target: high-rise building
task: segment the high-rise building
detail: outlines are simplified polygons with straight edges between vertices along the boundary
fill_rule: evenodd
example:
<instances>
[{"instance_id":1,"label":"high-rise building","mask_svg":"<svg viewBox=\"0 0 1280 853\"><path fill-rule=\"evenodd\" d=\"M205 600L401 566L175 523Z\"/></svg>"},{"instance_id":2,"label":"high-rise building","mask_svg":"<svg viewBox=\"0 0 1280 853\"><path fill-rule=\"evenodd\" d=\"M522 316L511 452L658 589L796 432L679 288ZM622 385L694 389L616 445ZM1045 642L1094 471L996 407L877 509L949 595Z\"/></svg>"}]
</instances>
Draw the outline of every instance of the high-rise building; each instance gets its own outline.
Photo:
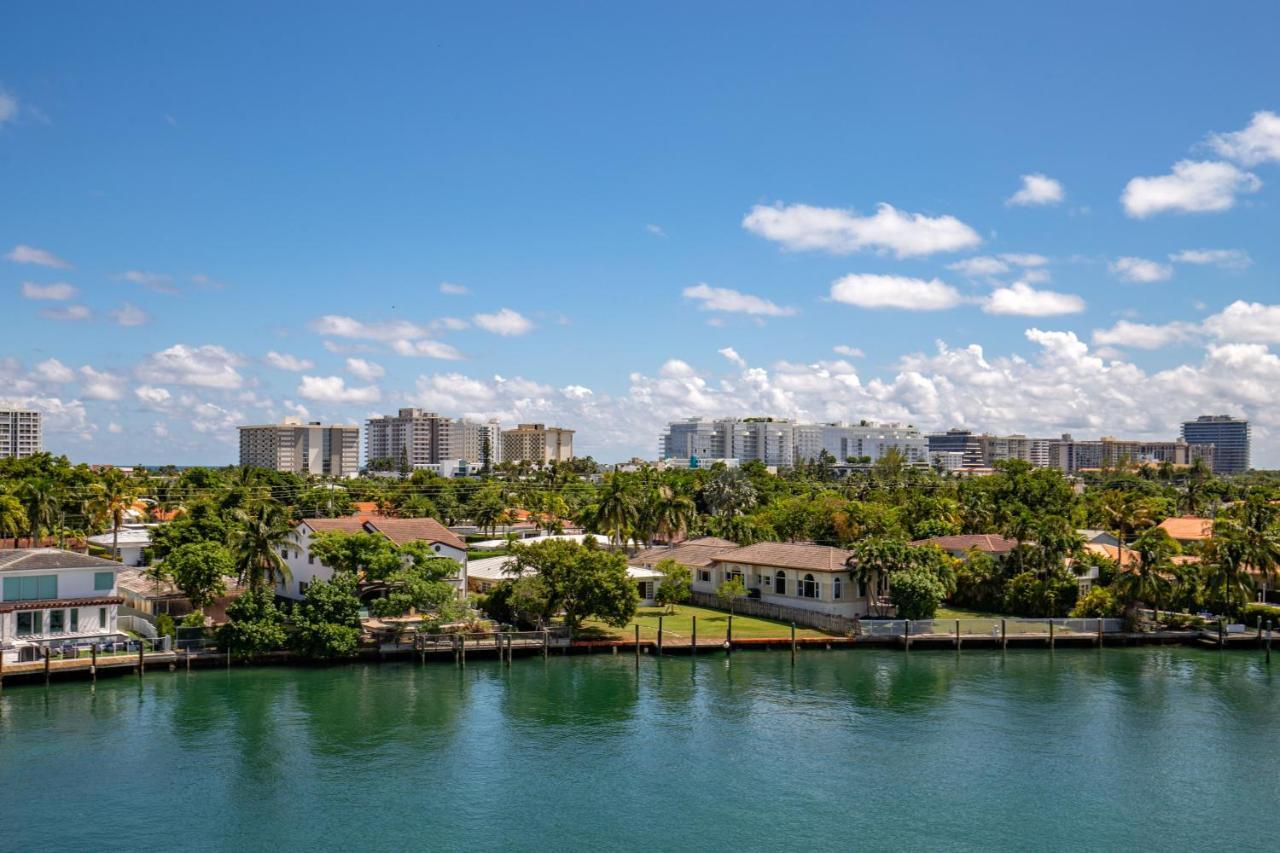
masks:
<instances>
[{"instance_id":1,"label":"high-rise building","mask_svg":"<svg viewBox=\"0 0 1280 853\"><path fill-rule=\"evenodd\" d=\"M359 427L353 424L325 425L318 422L303 423L299 418L290 417L277 424L239 426L240 465L268 468L286 472L337 477L354 477L359 472Z\"/></svg>"},{"instance_id":2,"label":"high-rise building","mask_svg":"<svg viewBox=\"0 0 1280 853\"><path fill-rule=\"evenodd\" d=\"M574 430L537 423L531 424L519 424L514 429L502 430L502 461L517 463L526 461L541 465L550 462L567 462L573 458L573 440Z\"/></svg>"},{"instance_id":3,"label":"high-rise building","mask_svg":"<svg viewBox=\"0 0 1280 853\"><path fill-rule=\"evenodd\" d=\"M986 454L984 437L966 429L953 428L944 433L931 434L926 437L928 452L932 454L947 454L948 459L955 460L953 454L960 454L962 468L980 468L989 466Z\"/></svg>"},{"instance_id":4,"label":"high-rise building","mask_svg":"<svg viewBox=\"0 0 1280 853\"><path fill-rule=\"evenodd\" d=\"M366 464L382 463L393 467L402 465L408 469L415 469L459 459L478 464L483 461L483 441L489 438L493 423L482 425L472 421L448 417L414 408L403 408L395 415L372 418L366 421Z\"/></svg>"},{"instance_id":5,"label":"high-rise building","mask_svg":"<svg viewBox=\"0 0 1280 853\"><path fill-rule=\"evenodd\" d=\"M787 467L803 462L817 460L824 451L839 463L851 457L869 457L874 461L894 448L911 464L927 462L927 448L924 438L914 427L891 424L798 423L787 419L763 418L691 418L670 423L659 441L659 456L663 459L735 459L741 462L758 461L770 466Z\"/></svg>"},{"instance_id":6,"label":"high-rise building","mask_svg":"<svg viewBox=\"0 0 1280 853\"><path fill-rule=\"evenodd\" d=\"M1245 419L1234 418L1228 415L1204 415L1182 424L1181 435L1188 445L1213 445L1213 472L1227 474L1247 472L1251 466L1251 432L1249 422Z\"/></svg>"},{"instance_id":7,"label":"high-rise building","mask_svg":"<svg viewBox=\"0 0 1280 853\"><path fill-rule=\"evenodd\" d=\"M0 411L0 457L22 458L43 452L42 435L42 419L40 411L7 409Z\"/></svg>"},{"instance_id":8,"label":"high-rise building","mask_svg":"<svg viewBox=\"0 0 1280 853\"><path fill-rule=\"evenodd\" d=\"M917 428L894 423L876 424L865 421L855 425L840 423L820 424L821 444L820 450L824 450L839 462L843 462L850 458L868 458L874 462L894 450L909 464L927 464L929 457L929 450L927 441ZM797 459L813 460L817 456L806 450L802 451L797 441Z\"/></svg>"}]
</instances>

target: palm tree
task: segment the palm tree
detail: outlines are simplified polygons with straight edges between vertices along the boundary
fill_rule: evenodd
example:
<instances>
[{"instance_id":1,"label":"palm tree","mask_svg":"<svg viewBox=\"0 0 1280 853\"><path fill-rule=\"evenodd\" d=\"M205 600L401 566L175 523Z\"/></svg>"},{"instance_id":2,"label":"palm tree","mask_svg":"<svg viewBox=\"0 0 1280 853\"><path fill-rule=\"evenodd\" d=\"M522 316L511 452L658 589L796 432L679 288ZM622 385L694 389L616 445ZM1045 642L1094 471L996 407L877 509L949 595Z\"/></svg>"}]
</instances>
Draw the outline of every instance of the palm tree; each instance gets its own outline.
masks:
<instances>
[{"instance_id":1,"label":"palm tree","mask_svg":"<svg viewBox=\"0 0 1280 853\"><path fill-rule=\"evenodd\" d=\"M594 525L602 532L607 533L616 548L620 548L624 540L635 528L640 519L640 502L630 479L615 473L606 482L604 487L600 493L592 514Z\"/></svg>"},{"instance_id":2,"label":"palm tree","mask_svg":"<svg viewBox=\"0 0 1280 853\"><path fill-rule=\"evenodd\" d=\"M693 500L687 495L677 491L671 485L661 484L651 493L649 513L653 520L655 532L670 544L683 537L696 518L696 507Z\"/></svg>"},{"instance_id":3,"label":"palm tree","mask_svg":"<svg viewBox=\"0 0 1280 853\"><path fill-rule=\"evenodd\" d=\"M703 498L713 514L731 518L736 515L748 511L757 503L757 491L749 479L739 470L728 469L718 473L706 483L703 489Z\"/></svg>"},{"instance_id":4,"label":"palm tree","mask_svg":"<svg viewBox=\"0 0 1280 853\"><path fill-rule=\"evenodd\" d=\"M290 544L291 527L287 515L278 503L271 501L261 501L247 511L239 513L242 527L232 535L232 548L236 567L242 582L256 589L291 581L291 575L281 552Z\"/></svg>"},{"instance_id":5,"label":"palm tree","mask_svg":"<svg viewBox=\"0 0 1280 853\"><path fill-rule=\"evenodd\" d=\"M1160 608L1172 590L1173 557L1178 553L1178 544L1163 528L1151 528L1140 535L1132 545L1138 560L1128 572L1122 565L1116 584L1128 610L1132 611L1140 601L1150 604L1157 617Z\"/></svg>"},{"instance_id":6,"label":"palm tree","mask_svg":"<svg viewBox=\"0 0 1280 853\"><path fill-rule=\"evenodd\" d=\"M1100 500L1098 509L1110 531L1116 535L1120 548L1125 547L1136 531L1150 527L1155 522L1155 508L1151 499L1133 491L1111 489L1103 493Z\"/></svg>"},{"instance_id":7,"label":"palm tree","mask_svg":"<svg viewBox=\"0 0 1280 853\"><path fill-rule=\"evenodd\" d=\"M1260 576L1262 583L1262 599L1266 600L1266 592L1280 559L1280 529L1276 528L1277 508L1259 494L1248 497L1240 512L1240 533L1244 541L1246 563Z\"/></svg>"},{"instance_id":8,"label":"palm tree","mask_svg":"<svg viewBox=\"0 0 1280 853\"><path fill-rule=\"evenodd\" d=\"M1239 525L1232 521L1221 519L1215 524L1214 534L1207 544L1204 566L1206 591L1213 597L1221 596L1214 602L1220 613L1231 613L1246 603L1252 598L1253 584L1248 572L1249 549L1247 539Z\"/></svg>"},{"instance_id":9,"label":"palm tree","mask_svg":"<svg viewBox=\"0 0 1280 853\"><path fill-rule=\"evenodd\" d=\"M19 495L26 513L33 547L38 547L43 532L52 528L59 513L60 501L60 488L53 479L46 477L38 477L24 482L20 488Z\"/></svg>"},{"instance_id":10,"label":"palm tree","mask_svg":"<svg viewBox=\"0 0 1280 853\"><path fill-rule=\"evenodd\" d=\"M1212 477L1212 471L1202 458L1196 458L1188 470L1183 492L1179 500L1180 507L1185 512L1191 515L1198 515L1204 503L1206 485Z\"/></svg>"},{"instance_id":11,"label":"palm tree","mask_svg":"<svg viewBox=\"0 0 1280 853\"><path fill-rule=\"evenodd\" d=\"M113 468L107 472L99 482L94 484L91 502L95 515L108 519L112 526L112 559L119 559L118 540L119 530L123 523L124 512L132 507L136 499L132 492L131 486L125 477Z\"/></svg>"},{"instance_id":12,"label":"palm tree","mask_svg":"<svg viewBox=\"0 0 1280 853\"><path fill-rule=\"evenodd\" d=\"M19 500L12 495L4 494L0 496L0 536L14 538L14 548L18 548L18 541L21 533L28 529L29 524L26 512Z\"/></svg>"}]
</instances>

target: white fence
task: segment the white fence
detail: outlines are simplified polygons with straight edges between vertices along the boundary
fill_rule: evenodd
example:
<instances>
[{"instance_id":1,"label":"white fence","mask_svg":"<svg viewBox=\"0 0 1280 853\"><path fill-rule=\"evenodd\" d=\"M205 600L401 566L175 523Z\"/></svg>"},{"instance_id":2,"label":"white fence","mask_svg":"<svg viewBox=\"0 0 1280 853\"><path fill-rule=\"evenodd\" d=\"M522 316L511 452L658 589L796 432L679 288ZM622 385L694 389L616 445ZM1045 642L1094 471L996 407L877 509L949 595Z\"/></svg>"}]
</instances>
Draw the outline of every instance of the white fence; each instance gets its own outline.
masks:
<instances>
[{"instance_id":1,"label":"white fence","mask_svg":"<svg viewBox=\"0 0 1280 853\"><path fill-rule=\"evenodd\" d=\"M793 622L797 625L812 628L832 634L841 635L857 635L860 620L764 602L749 598L740 598L733 603L733 613L742 615L765 618L785 622ZM698 606L725 609L720 597L710 593L694 591L690 602Z\"/></svg>"},{"instance_id":2,"label":"white fence","mask_svg":"<svg viewBox=\"0 0 1280 853\"><path fill-rule=\"evenodd\" d=\"M1002 618L987 618L938 619L926 620L861 620L861 635L869 637L910 637L933 636L988 637L998 639L1002 636L1016 638L1020 636L1048 636L1051 629L1056 636L1065 638L1075 635L1119 634L1124 628L1124 620L1117 618L1034 618L1014 617Z\"/></svg>"},{"instance_id":3,"label":"white fence","mask_svg":"<svg viewBox=\"0 0 1280 853\"><path fill-rule=\"evenodd\" d=\"M149 639L156 639L159 635L155 626L150 622L138 616L120 615L117 618L117 626L120 630L132 632Z\"/></svg>"}]
</instances>

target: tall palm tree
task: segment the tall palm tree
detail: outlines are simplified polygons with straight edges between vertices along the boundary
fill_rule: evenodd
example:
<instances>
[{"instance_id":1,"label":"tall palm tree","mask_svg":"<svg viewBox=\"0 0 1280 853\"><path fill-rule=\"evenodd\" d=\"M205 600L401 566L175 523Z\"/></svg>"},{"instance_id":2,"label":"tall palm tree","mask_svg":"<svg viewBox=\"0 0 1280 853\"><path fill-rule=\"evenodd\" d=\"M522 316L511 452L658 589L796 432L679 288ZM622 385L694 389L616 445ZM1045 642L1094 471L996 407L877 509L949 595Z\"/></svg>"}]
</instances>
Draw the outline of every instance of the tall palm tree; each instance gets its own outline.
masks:
<instances>
[{"instance_id":1,"label":"tall palm tree","mask_svg":"<svg viewBox=\"0 0 1280 853\"><path fill-rule=\"evenodd\" d=\"M286 513L280 505L272 501L261 501L246 511L240 512L241 526L232 536L232 550L240 580L255 589L261 589L291 580L291 575L281 552L289 544L292 530Z\"/></svg>"},{"instance_id":2,"label":"tall palm tree","mask_svg":"<svg viewBox=\"0 0 1280 853\"><path fill-rule=\"evenodd\" d=\"M682 538L696 518L696 506L690 497L667 484L660 484L651 493L649 513L653 520L655 534L664 538L670 545Z\"/></svg>"},{"instance_id":3,"label":"tall palm tree","mask_svg":"<svg viewBox=\"0 0 1280 853\"><path fill-rule=\"evenodd\" d=\"M620 548L623 542L635 528L640 518L640 502L630 479L615 472L606 482L598 497L592 516L596 527L602 532L607 533L616 548Z\"/></svg>"},{"instance_id":4,"label":"tall palm tree","mask_svg":"<svg viewBox=\"0 0 1280 853\"><path fill-rule=\"evenodd\" d=\"M1113 489L1102 493L1098 509L1109 530L1116 536L1120 546L1125 547L1136 532L1151 526L1155 523L1156 509L1152 500L1138 493L1126 490Z\"/></svg>"},{"instance_id":5,"label":"tall palm tree","mask_svg":"<svg viewBox=\"0 0 1280 853\"><path fill-rule=\"evenodd\" d=\"M706 483L703 489L703 497L712 514L731 518L736 515L747 512L756 504L758 496L756 489L749 479L739 470L728 469L718 473Z\"/></svg>"},{"instance_id":6,"label":"tall palm tree","mask_svg":"<svg viewBox=\"0 0 1280 853\"><path fill-rule=\"evenodd\" d=\"M59 514L61 490L56 481L48 477L38 477L25 481L20 488L19 496L27 517L33 547L38 547L43 532L52 529Z\"/></svg>"},{"instance_id":7,"label":"tall palm tree","mask_svg":"<svg viewBox=\"0 0 1280 853\"><path fill-rule=\"evenodd\" d=\"M1198 515L1205 503L1205 493L1207 484L1212 478L1212 471L1202 458L1197 458L1192 463L1188 470L1182 493L1179 497L1180 508L1185 512L1191 515Z\"/></svg>"},{"instance_id":8,"label":"tall palm tree","mask_svg":"<svg viewBox=\"0 0 1280 853\"><path fill-rule=\"evenodd\" d=\"M1257 572L1262 582L1262 596L1264 600L1273 574L1280 563L1280 530L1277 526L1277 508L1261 495L1251 495L1240 509L1240 531L1246 551L1245 559L1249 567Z\"/></svg>"},{"instance_id":9,"label":"tall palm tree","mask_svg":"<svg viewBox=\"0 0 1280 853\"><path fill-rule=\"evenodd\" d=\"M1132 545L1138 559L1127 572L1122 565L1116 584L1127 607L1131 613L1139 601L1149 604L1158 617L1159 610L1172 591L1173 557L1179 552L1177 543L1163 528L1152 528L1142 533Z\"/></svg>"},{"instance_id":10,"label":"tall palm tree","mask_svg":"<svg viewBox=\"0 0 1280 853\"><path fill-rule=\"evenodd\" d=\"M129 481L115 469L110 469L101 480L93 485L93 492L91 500L94 515L107 519L112 527L112 559L119 559L118 539L119 530L123 523L124 513L133 506L136 499Z\"/></svg>"},{"instance_id":11,"label":"tall palm tree","mask_svg":"<svg viewBox=\"0 0 1280 853\"><path fill-rule=\"evenodd\" d=\"M18 541L21 534L29 528L29 524L26 512L21 502L14 495L4 494L0 496L0 536L14 538L14 548L18 548Z\"/></svg>"},{"instance_id":12,"label":"tall palm tree","mask_svg":"<svg viewBox=\"0 0 1280 853\"><path fill-rule=\"evenodd\" d=\"M1233 613L1252 598L1253 584L1248 572L1249 549L1247 539L1239 525L1231 520L1219 519L1215 526L1214 534L1207 544L1204 565L1204 581L1208 594L1215 599L1216 609L1223 613Z\"/></svg>"}]
</instances>

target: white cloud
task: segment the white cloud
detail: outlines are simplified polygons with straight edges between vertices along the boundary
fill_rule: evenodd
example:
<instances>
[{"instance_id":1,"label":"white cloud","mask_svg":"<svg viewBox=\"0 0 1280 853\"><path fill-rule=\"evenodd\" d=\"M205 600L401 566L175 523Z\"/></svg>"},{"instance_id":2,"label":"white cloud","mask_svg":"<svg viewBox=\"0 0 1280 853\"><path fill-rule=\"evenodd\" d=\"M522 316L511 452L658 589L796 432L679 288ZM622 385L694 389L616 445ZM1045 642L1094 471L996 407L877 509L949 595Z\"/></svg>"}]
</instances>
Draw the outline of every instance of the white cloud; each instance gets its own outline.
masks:
<instances>
[{"instance_id":1,"label":"white cloud","mask_svg":"<svg viewBox=\"0 0 1280 853\"><path fill-rule=\"evenodd\" d=\"M264 360L270 365L281 370L295 372L300 372L314 368L314 362L308 359L285 353L274 351L268 351Z\"/></svg>"},{"instance_id":2,"label":"white cloud","mask_svg":"<svg viewBox=\"0 0 1280 853\"><path fill-rule=\"evenodd\" d=\"M949 264L946 268L959 272L964 275L972 278L996 276L1009 272L1010 268L1008 263L996 257L988 256L976 256Z\"/></svg>"},{"instance_id":3,"label":"white cloud","mask_svg":"<svg viewBox=\"0 0 1280 853\"><path fill-rule=\"evenodd\" d=\"M1128 215L1137 218L1144 218L1162 212L1219 212L1233 208L1238 195L1256 192L1263 184L1257 176L1226 162L1184 160L1174 164L1171 174L1149 177L1136 177L1130 180L1124 189L1121 200Z\"/></svg>"},{"instance_id":4,"label":"white cloud","mask_svg":"<svg viewBox=\"0 0 1280 853\"><path fill-rule=\"evenodd\" d=\"M112 421L108 425L107 429L109 433L116 435L124 433L124 427L117 422Z\"/></svg>"},{"instance_id":5,"label":"white cloud","mask_svg":"<svg viewBox=\"0 0 1280 853\"><path fill-rule=\"evenodd\" d=\"M1195 323L1175 322L1160 325L1136 323L1122 319L1109 329L1093 331L1092 338L1094 343L1101 346L1121 347L1148 350L1158 349L1174 344L1195 340L1199 331Z\"/></svg>"},{"instance_id":6,"label":"white cloud","mask_svg":"<svg viewBox=\"0 0 1280 853\"><path fill-rule=\"evenodd\" d=\"M1242 269L1252 265L1252 259L1246 251L1238 249L1187 249L1168 255L1172 262L1199 265L1212 265L1226 269Z\"/></svg>"},{"instance_id":7,"label":"white cloud","mask_svg":"<svg viewBox=\"0 0 1280 853\"><path fill-rule=\"evenodd\" d=\"M1209 143L1218 154L1247 166L1253 166L1272 161L1280 161L1280 117L1269 111L1259 111L1253 115L1249 124L1242 130L1233 132L1213 134L1209 137Z\"/></svg>"},{"instance_id":8,"label":"white cloud","mask_svg":"<svg viewBox=\"0 0 1280 853\"><path fill-rule=\"evenodd\" d=\"M1003 260L1015 265L1023 267L1041 267L1048 264L1048 258L1042 255L1033 253L1003 253L999 257Z\"/></svg>"},{"instance_id":9,"label":"white cloud","mask_svg":"<svg viewBox=\"0 0 1280 853\"><path fill-rule=\"evenodd\" d=\"M168 402L171 398L171 394L167 389L146 385L140 385L134 389L134 394L141 401L156 406L160 406Z\"/></svg>"},{"instance_id":10,"label":"white cloud","mask_svg":"<svg viewBox=\"0 0 1280 853\"><path fill-rule=\"evenodd\" d=\"M137 270L131 270L115 275L114 279L135 284L156 292L165 293L176 293L177 290L170 275Z\"/></svg>"},{"instance_id":11,"label":"white cloud","mask_svg":"<svg viewBox=\"0 0 1280 853\"><path fill-rule=\"evenodd\" d=\"M12 121L16 119L19 111L19 103L17 99L4 90L0 88L0 125Z\"/></svg>"},{"instance_id":12,"label":"white cloud","mask_svg":"<svg viewBox=\"0 0 1280 853\"><path fill-rule=\"evenodd\" d=\"M346 360L346 370L356 377L368 381L374 381L385 375L385 369L377 363L364 359L351 357Z\"/></svg>"},{"instance_id":13,"label":"white cloud","mask_svg":"<svg viewBox=\"0 0 1280 853\"><path fill-rule=\"evenodd\" d=\"M404 340L392 341L390 345L392 350L399 355L409 357L416 356L448 360L460 360L464 358L463 354L454 347L441 341L428 339L429 340Z\"/></svg>"},{"instance_id":14,"label":"white cloud","mask_svg":"<svg viewBox=\"0 0 1280 853\"><path fill-rule=\"evenodd\" d=\"M865 356L864 351L859 348L841 344L833 347L834 353L848 357L857 358L861 358Z\"/></svg>"},{"instance_id":15,"label":"white cloud","mask_svg":"<svg viewBox=\"0 0 1280 853\"><path fill-rule=\"evenodd\" d=\"M719 354L723 356L728 361L740 367L746 367L746 362L733 347L725 347L718 350Z\"/></svg>"},{"instance_id":16,"label":"white cloud","mask_svg":"<svg viewBox=\"0 0 1280 853\"><path fill-rule=\"evenodd\" d=\"M92 312L87 306L76 304L56 308L44 308L39 313L45 318L58 321L80 321L92 319Z\"/></svg>"},{"instance_id":17,"label":"white cloud","mask_svg":"<svg viewBox=\"0 0 1280 853\"><path fill-rule=\"evenodd\" d=\"M952 286L936 278L928 280L891 275L863 274L850 274L831 284L830 298L835 301L868 309L895 308L909 310L940 310L956 307L964 301L960 293Z\"/></svg>"},{"instance_id":18,"label":"white cloud","mask_svg":"<svg viewBox=\"0 0 1280 853\"><path fill-rule=\"evenodd\" d=\"M323 377L311 376L303 376L297 390L299 396L311 400L332 403L370 403L378 401L381 396L379 389L373 385L361 387L347 387L343 378L336 376Z\"/></svg>"},{"instance_id":19,"label":"white cloud","mask_svg":"<svg viewBox=\"0 0 1280 853\"><path fill-rule=\"evenodd\" d=\"M800 204L784 206L780 203L773 206L757 205L743 218L743 228L793 250L819 250L837 254L849 254L867 249L891 253L900 258L920 256L971 248L980 244L981 239L975 230L954 216L946 215L934 217L902 212L888 204L880 204L872 216L861 216L852 210L816 207Z\"/></svg>"},{"instance_id":20,"label":"white cloud","mask_svg":"<svg viewBox=\"0 0 1280 853\"><path fill-rule=\"evenodd\" d=\"M580 400L585 399L594 393L591 389L581 385L569 385L560 389L560 392L567 398L574 400Z\"/></svg>"},{"instance_id":21,"label":"white cloud","mask_svg":"<svg viewBox=\"0 0 1280 853\"><path fill-rule=\"evenodd\" d=\"M469 293L469 289L465 286L460 284L449 282L441 282L439 285L439 290L442 294L451 295L465 295Z\"/></svg>"},{"instance_id":22,"label":"white cloud","mask_svg":"<svg viewBox=\"0 0 1280 853\"><path fill-rule=\"evenodd\" d=\"M1085 303L1081 296L1046 290L1036 290L1022 280L1005 287L996 288L983 303L983 312L999 315L1038 316L1050 316L1079 313L1085 309Z\"/></svg>"},{"instance_id":23,"label":"white cloud","mask_svg":"<svg viewBox=\"0 0 1280 853\"><path fill-rule=\"evenodd\" d=\"M177 344L167 349L147 356L136 368L137 376L145 382L184 385L222 389L236 389L241 387L243 380L236 368L242 363L240 357L217 345L190 346L185 344Z\"/></svg>"},{"instance_id":24,"label":"white cloud","mask_svg":"<svg viewBox=\"0 0 1280 853\"><path fill-rule=\"evenodd\" d=\"M74 371L55 358L51 358L37 364L32 373L42 381L59 384L71 382L74 378Z\"/></svg>"},{"instance_id":25,"label":"white cloud","mask_svg":"<svg viewBox=\"0 0 1280 853\"><path fill-rule=\"evenodd\" d=\"M1170 265L1147 259L1136 257L1120 257L1109 263L1108 268L1112 275L1124 281L1135 283L1152 283L1169 280L1173 275L1173 269Z\"/></svg>"},{"instance_id":26,"label":"white cloud","mask_svg":"<svg viewBox=\"0 0 1280 853\"><path fill-rule=\"evenodd\" d=\"M668 234L662 226L655 224L647 224L644 229L651 235L662 238L666 238Z\"/></svg>"},{"instance_id":27,"label":"white cloud","mask_svg":"<svg viewBox=\"0 0 1280 853\"><path fill-rule=\"evenodd\" d=\"M431 322L433 327L453 331L459 331L467 329L471 326L466 320L459 318L446 316Z\"/></svg>"},{"instance_id":28,"label":"white cloud","mask_svg":"<svg viewBox=\"0 0 1280 853\"><path fill-rule=\"evenodd\" d=\"M411 340L428 336L430 330L420 325L402 320L373 323L366 323L347 316L337 315L325 315L313 321L310 327L319 334L354 339L364 339L388 342L400 340Z\"/></svg>"},{"instance_id":29,"label":"white cloud","mask_svg":"<svg viewBox=\"0 0 1280 853\"><path fill-rule=\"evenodd\" d=\"M517 336L525 334L533 329L533 323L521 314L509 308L503 308L494 313L481 313L473 316L472 321L480 328L491 333L503 336Z\"/></svg>"},{"instance_id":30,"label":"white cloud","mask_svg":"<svg viewBox=\"0 0 1280 853\"><path fill-rule=\"evenodd\" d=\"M1021 175L1022 184L1019 190L1006 200L1006 204L1013 206L1029 206L1052 205L1061 202L1064 197L1064 191L1060 182L1041 173Z\"/></svg>"},{"instance_id":31,"label":"white cloud","mask_svg":"<svg viewBox=\"0 0 1280 853\"><path fill-rule=\"evenodd\" d=\"M46 250L20 244L14 247L10 252L5 255L6 259L18 263L39 265L48 267L66 269L72 267L69 263Z\"/></svg>"},{"instance_id":32,"label":"white cloud","mask_svg":"<svg viewBox=\"0 0 1280 853\"><path fill-rule=\"evenodd\" d=\"M149 319L147 313L142 309L130 303L126 302L119 307L111 311L110 315L118 325L129 327L144 325Z\"/></svg>"},{"instance_id":33,"label":"white cloud","mask_svg":"<svg viewBox=\"0 0 1280 853\"><path fill-rule=\"evenodd\" d=\"M113 401L121 399L124 394L124 381L122 377L103 371L99 371L88 365L80 367L78 381L82 395L87 398L97 400Z\"/></svg>"},{"instance_id":34,"label":"white cloud","mask_svg":"<svg viewBox=\"0 0 1280 853\"><path fill-rule=\"evenodd\" d=\"M1238 300L1229 305L1221 312L1205 319L1202 325L1206 333L1225 340L1251 342L1280 343L1280 305L1269 305Z\"/></svg>"},{"instance_id":35,"label":"white cloud","mask_svg":"<svg viewBox=\"0 0 1280 853\"><path fill-rule=\"evenodd\" d=\"M771 316L775 317L790 316L796 314L796 309L789 306L780 306L765 298L726 288L712 287L704 282L693 286L684 288L682 294L684 298L698 302L700 310L730 313L742 313L755 316Z\"/></svg>"},{"instance_id":36,"label":"white cloud","mask_svg":"<svg viewBox=\"0 0 1280 853\"><path fill-rule=\"evenodd\" d=\"M31 282L22 282L21 291L23 297L30 300L67 301L75 297L78 291L75 287L67 283L52 283L48 285Z\"/></svg>"}]
</instances>

